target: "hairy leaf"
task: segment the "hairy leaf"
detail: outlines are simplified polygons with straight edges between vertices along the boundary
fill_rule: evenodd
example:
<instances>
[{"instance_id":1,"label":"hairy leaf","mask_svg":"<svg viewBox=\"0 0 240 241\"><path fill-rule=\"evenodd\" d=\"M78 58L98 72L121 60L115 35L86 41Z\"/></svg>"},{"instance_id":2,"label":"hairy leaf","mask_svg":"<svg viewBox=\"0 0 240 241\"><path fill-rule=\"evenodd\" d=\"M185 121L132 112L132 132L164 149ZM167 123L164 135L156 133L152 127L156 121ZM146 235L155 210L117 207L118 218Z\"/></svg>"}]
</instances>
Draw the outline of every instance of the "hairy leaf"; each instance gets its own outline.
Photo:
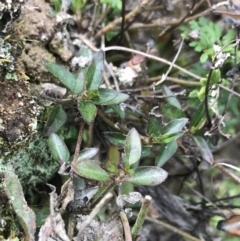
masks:
<instances>
[{"instance_id":1,"label":"hairy leaf","mask_svg":"<svg viewBox=\"0 0 240 241\"><path fill-rule=\"evenodd\" d=\"M82 151L80 151L78 159L78 161L88 160L95 156L99 150L98 148L87 148L83 149Z\"/></svg>"},{"instance_id":2,"label":"hairy leaf","mask_svg":"<svg viewBox=\"0 0 240 241\"><path fill-rule=\"evenodd\" d=\"M14 173L10 172L5 172L4 174L4 178L3 183L5 192L15 212L26 235L26 239L29 240L35 240L34 236L36 231L36 218L35 214L32 209L28 206L23 193L22 187L17 176Z\"/></svg>"},{"instance_id":3,"label":"hairy leaf","mask_svg":"<svg viewBox=\"0 0 240 241\"><path fill-rule=\"evenodd\" d=\"M131 165L135 163L140 159L141 155L141 142L140 137L138 133L135 128L132 128L129 132L126 138L125 147L125 156L124 161L126 169L127 168L131 166Z\"/></svg>"},{"instance_id":4,"label":"hairy leaf","mask_svg":"<svg viewBox=\"0 0 240 241\"><path fill-rule=\"evenodd\" d=\"M48 136L53 133L57 132L65 123L67 121L67 117L66 113L60 105L55 105L57 106L54 106L49 116L46 125L45 123L44 132L46 136Z\"/></svg>"},{"instance_id":5,"label":"hairy leaf","mask_svg":"<svg viewBox=\"0 0 240 241\"><path fill-rule=\"evenodd\" d=\"M170 142L161 146L160 152L156 158L156 165L160 167L164 165L166 162L167 161L174 155L177 150L178 146L177 141L174 141Z\"/></svg>"},{"instance_id":6,"label":"hairy leaf","mask_svg":"<svg viewBox=\"0 0 240 241\"><path fill-rule=\"evenodd\" d=\"M94 54L93 59L89 68L86 74L87 84L86 86L88 90L93 90L98 89L102 82L102 74L104 66L104 52L101 50Z\"/></svg>"},{"instance_id":7,"label":"hairy leaf","mask_svg":"<svg viewBox=\"0 0 240 241\"><path fill-rule=\"evenodd\" d=\"M69 161L70 155L69 151L65 143L64 142L57 134L54 133L49 136L48 141L49 147L53 157L55 158L53 159L64 161L62 162L66 162Z\"/></svg>"},{"instance_id":8,"label":"hairy leaf","mask_svg":"<svg viewBox=\"0 0 240 241\"><path fill-rule=\"evenodd\" d=\"M213 161L213 156L211 151L209 147L207 142L200 136L193 136L194 140L200 151L204 160L210 164L212 165Z\"/></svg>"},{"instance_id":9,"label":"hairy leaf","mask_svg":"<svg viewBox=\"0 0 240 241\"><path fill-rule=\"evenodd\" d=\"M140 185L146 185L153 186L158 185L165 181L168 175L168 174L166 171L159 167L140 167L136 169L134 175L131 177L127 177L126 180L133 184Z\"/></svg>"},{"instance_id":10,"label":"hairy leaf","mask_svg":"<svg viewBox=\"0 0 240 241\"><path fill-rule=\"evenodd\" d=\"M84 100L80 99L78 101L78 109L82 116L85 121L89 124L93 122L95 118L97 113L97 109L96 107L93 103L89 102L85 102Z\"/></svg>"},{"instance_id":11,"label":"hairy leaf","mask_svg":"<svg viewBox=\"0 0 240 241\"><path fill-rule=\"evenodd\" d=\"M123 102L129 98L129 95L110 89L99 88L99 99L93 100L94 103L98 105L109 105L118 104L122 102Z\"/></svg>"},{"instance_id":12,"label":"hairy leaf","mask_svg":"<svg viewBox=\"0 0 240 241\"><path fill-rule=\"evenodd\" d=\"M99 181L108 181L110 180L110 176L109 175L105 170L100 167L100 163L98 161L94 160L83 160L83 161L76 162L78 163L72 168L76 171L76 173L79 175L86 178Z\"/></svg>"},{"instance_id":13,"label":"hairy leaf","mask_svg":"<svg viewBox=\"0 0 240 241\"><path fill-rule=\"evenodd\" d=\"M83 85L78 83L77 80L77 78L69 71L64 67L54 63L44 60L44 64L47 69L57 78L58 78L60 82L64 85L71 91L75 94L77 94L81 93L83 89Z\"/></svg>"}]
</instances>

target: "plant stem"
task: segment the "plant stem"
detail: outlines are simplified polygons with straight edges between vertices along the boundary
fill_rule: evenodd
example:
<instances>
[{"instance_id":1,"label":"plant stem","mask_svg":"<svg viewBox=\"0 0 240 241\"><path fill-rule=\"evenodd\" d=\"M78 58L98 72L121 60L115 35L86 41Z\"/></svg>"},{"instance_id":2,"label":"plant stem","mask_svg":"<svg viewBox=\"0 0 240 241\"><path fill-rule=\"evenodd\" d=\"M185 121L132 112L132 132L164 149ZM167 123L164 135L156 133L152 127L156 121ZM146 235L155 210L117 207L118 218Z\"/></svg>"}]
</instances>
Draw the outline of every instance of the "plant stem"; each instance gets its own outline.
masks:
<instances>
[{"instance_id":1,"label":"plant stem","mask_svg":"<svg viewBox=\"0 0 240 241\"><path fill-rule=\"evenodd\" d=\"M125 241L132 241L132 237L129 224L127 217L124 211L121 211L120 213L120 217L123 225L125 237Z\"/></svg>"},{"instance_id":2,"label":"plant stem","mask_svg":"<svg viewBox=\"0 0 240 241\"><path fill-rule=\"evenodd\" d=\"M132 237L135 239L138 234L138 233L144 222L146 216L149 210L149 208L151 204L152 199L151 196L147 195L146 195L143 201L142 206L139 213L136 221L132 229L131 234L132 232Z\"/></svg>"},{"instance_id":3,"label":"plant stem","mask_svg":"<svg viewBox=\"0 0 240 241\"><path fill-rule=\"evenodd\" d=\"M81 146L82 141L82 137L84 128L84 123L85 125L84 121L83 121L80 126L78 137L77 142L75 149L74 157L73 162L73 164L76 164L78 159Z\"/></svg>"},{"instance_id":4,"label":"plant stem","mask_svg":"<svg viewBox=\"0 0 240 241\"><path fill-rule=\"evenodd\" d=\"M196 87L202 86L201 85L201 83L196 81L190 81L182 79L181 79L174 77L167 76L166 79L166 81L170 81L176 84L188 86L193 87L197 86ZM153 82L158 80L162 78L162 76L155 76L157 77L148 78L147 81L149 82Z\"/></svg>"},{"instance_id":5,"label":"plant stem","mask_svg":"<svg viewBox=\"0 0 240 241\"><path fill-rule=\"evenodd\" d=\"M186 240L197 241L201 241L201 239L195 237L181 230L176 227L159 220L148 217L146 217L146 221L147 220L153 223L160 225L169 230L171 230L171 231L180 235Z\"/></svg>"},{"instance_id":6,"label":"plant stem","mask_svg":"<svg viewBox=\"0 0 240 241\"><path fill-rule=\"evenodd\" d=\"M139 51L124 47L118 46L111 46L103 49L104 53L105 52L113 50L129 52L141 55L147 58L155 60L161 62L170 66L172 66L177 69L183 72L184 73L189 74L187 75L191 76L196 79L200 80L201 78L201 77L173 63L162 58L149 54Z\"/></svg>"},{"instance_id":7,"label":"plant stem","mask_svg":"<svg viewBox=\"0 0 240 241\"><path fill-rule=\"evenodd\" d=\"M150 1L151 0L142 0L133 10L124 16L125 21L126 23L129 19L133 19L137 14L142 12ZM122 21L122 17L118 18L117 18L99 31L97 33L94 37L96 39L98 38L107 32L114 28L115 28L116 25L121 23Z\"/></svg>"},{"instance_id":8,"label":"plant stem","mask_svg":"<svg viewBox=\"0 0 240 241\"><path fill-rule=\"evenodd\" d=\"M95 206L99 201L100 203L101 198L106 194L110 192L112 189L113 187L114 189L115 183L113 182L110 184L99 194L98 195L95 199L93 203L92 203L90 208Z\"/></svg>"}]
</instances>

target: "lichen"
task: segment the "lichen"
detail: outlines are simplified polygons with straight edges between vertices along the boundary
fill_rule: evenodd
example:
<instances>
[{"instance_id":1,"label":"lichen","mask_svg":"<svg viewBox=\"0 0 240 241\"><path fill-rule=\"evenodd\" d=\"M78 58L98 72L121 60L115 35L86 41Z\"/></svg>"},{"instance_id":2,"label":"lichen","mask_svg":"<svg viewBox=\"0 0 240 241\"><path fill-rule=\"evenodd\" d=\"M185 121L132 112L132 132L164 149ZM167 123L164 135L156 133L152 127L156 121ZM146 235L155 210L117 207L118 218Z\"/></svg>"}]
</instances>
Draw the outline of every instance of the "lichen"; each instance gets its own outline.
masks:
<instances>
[{"instance_id":1,"label":"lichen","mask_svg":"<svg viewBox=\"0 0 240 241\"><path fill-rule=\"evenodd\" d=\"M15 68L14 65L14 57L12 55L11 51L12 47L10 43L5 42L4 39L0 38L0 73L4 71L7 72L13 72Z\"/></svg>"},{"instance_id":2,"label":"lichen","mask_svg":"<svg viewBox=\"0 0 240 241\"><path fill-rule=\"evenodd\" d=\"M21 6L23 2L23 0L2 0L0 4L0 32L5 33L7 33L12 26L13 21L17 19L19 17L21 10Z\"/></svg>"},{"instance_id":3,"label":"lichen","mask_svg":"<svg viewBox=\"0 0 240 241\"><path fill-rule=\"evenodd\" d=\"M12 171L16 173L25 191L34 188L37 184L42 183L46 183L57 171L60 165L51 157L46 140L42 135L38 133L30 140L25 142L26 146L20 149L16 152L10 153L0 159L0 171Z\"/></svg>"}]
</instances>

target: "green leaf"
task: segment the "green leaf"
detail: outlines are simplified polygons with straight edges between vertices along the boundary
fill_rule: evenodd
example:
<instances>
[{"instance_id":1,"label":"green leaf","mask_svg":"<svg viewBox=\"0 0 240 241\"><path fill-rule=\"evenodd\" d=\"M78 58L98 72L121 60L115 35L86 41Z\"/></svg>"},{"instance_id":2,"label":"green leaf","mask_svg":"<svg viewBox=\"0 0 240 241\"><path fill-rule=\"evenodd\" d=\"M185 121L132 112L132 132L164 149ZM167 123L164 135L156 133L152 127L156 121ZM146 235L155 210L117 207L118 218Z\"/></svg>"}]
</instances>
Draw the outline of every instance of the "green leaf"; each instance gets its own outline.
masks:
<instances>
[{"instance_id":1,"label":"green leaf","mask_svg":"<svg viewBox=\"0 0 240 241\"><path fill-rule=\"evenodd\" d=\"M177 151L178 145L177 141L173 141L171 142L170 142L161 146L160 152L158 156L156 158L156 165L160 167L164 165L175 153Z\"/></svg>"},{"instance_id":2,"label":"green leaf","mask_svg":"<svg viewBox=\"0 0 240 241\"><path fill-rule=\"evenodd\" d=\"M196 90L192 90L189 94L188 97L190 98L194 98L198 97L198 90L194 89Z\"/></svg>"},{"instance_id":3,"label":"green leaf","mask_svg":"<svg viewBox=\"0 0 240 241\"><path fill-rule=\"evenodd\" d=\"M87 86L87 90L93 90L98 89L100 85L102 82L102 74L104 66L104 52L101 50L94 54L93 59L89 68L86 75L87 83L86 88Z\"/></svg>"},{"instance_id":4,"label":"green leaf","mask_svg":"<svg viewBox=\"0 0 240 241\"><path fill-rule=\"evenodd\" d=\"M200 101L203 101L205 98L205 89L206 91L205 85L203 88L202 86L198 92L198 94L197 94Z\"/></svg>"},{"instance_id":5,"label":"green leaf","mask_svg":"<svg viewBox=\"0 0 240 241\"><path fill-rule=\"evenodd\" d=\"M135 128L132 128L129 132L126 138L125 147L125 154L124 163L126 168L128 168L139 160L141 156L141 142L140 137L138 133Z\"/></svg>"},{"instance_id":6,"label":"green leaf","mask_svg":"<svg viewBox=\"0 0 240 241\"><path fill-rule=\"evenodd\" d=\"M63 106L57 105L53 107L44 128L44 133L47 137L48 136L53 133L57 132L65 123L67 120L67 116L65 112L62 107Z\"/></svg>"},{"instance_id":7,"label":"green leaf","mask_svg":"<svg viewBox=\"0 0 240 241\"><path fill-rule=\"evenodd\" d=\"M92 91L87 91L84 93L83 98L85 101L89 100L93 102L94 101L99 99L99 91L97 90L90 90Z\"/></svg>"},{"instance_id":8,"label":"green leaf","mask_svg":"<svg viewBox=\"0 0 240 241\"><path fill-rule=\"evenodd\" d=\"M93 122L95 118L97 113L97 109L96 107L93 103L89 102L85 102L84 100L80 99L78 101L78 109L82 116L85 121L89 124Z\"/></svg>"},{"instance_id":9,"label":"green leaf","mask_svg":"<svg viewBox=\"0 0 240 241\"><path fill-rule=\"evenodd\" d=\"M44 65L55 77L59 79L59 81L71 91L75 94L79 94L81 91L81 85L78 83L77 82L76 77L64 67L54 63L44 60Z\"/></svg>"},{"instance_id":10,"label":"green leaf","mask_svg":"<svg viewBox=\"0 0 240 241\"><path fill-rule=\"evenodd\" d=\"M200 151L204 160L210 164L212 165L213 161L213 156L211 151L206 141L200 136L193 136L194 140Z\"/></svg>"},{"instance_id":11,"label":"green leaf","mask_svg":"<svg viewBox=\"0 0 240 241\"><path fill-rule=\"evenodd\" d=\"M111 173L115 174L115 175L119 173L120 169L118 167L120 163L120 153L117 146L111 146L108 151L107 159L105 163L104 161L104 169Z\"/></svg>"},{"instance_id":12,"label":"green leaf","mask_svg":"<svg viewBox=\"0 0 240 241\"><path fill-rule=\"evenodd\" d=\"M193 49L197 52L202 52L203 51L203 47L199 44Z\"/></svg>"},{"instance_id":13,"label":"green leaf","mask_svg":"<svg viewBox=\"0 0 240 241\"><path fill-rule=\"evenodd\" d=\"M165 144L176 140L184 134L185 133L179 132L177 133L167 134L160 136L160 141L158 142L162 143L166 143Z\"/></svg>"},{"instance_id":14,"label":"green leaf","mask_svg":"<svg viewBox=\"0 0 240 241\"><path fill-rule=\"evenodd\" d=\"M70 157L70 154L68 149L65 143L64 142L57 134L53 133L49 136L48 140L48 144L53 157L54 157L54 159L63 161L64 162L68 162Z\"/></svg>"},{"instance_id":15,"label":"green leaf","mask_svg":"<svg viewBox=\"0 0 240 241\"><path fill-rule=\"evenodd\" d=\"M193 134L194 133L198 130L200 130L205 123L206 119L205 114L205 110L204 101L202 101L196 111L191 120L189 126L190 126L190 130Z\"/></svg>"},{"instance_id":16,"label":"green leaf","mask_svg":"<svg viewBox=\"0 0 240 241\"><path fill-rule=\"evenodd\" d=\"M53 1L55 11L58 12L61 10L61 1L57 0L52 0L52 3Z\"/></svg>"},{"instance_id":17,"label":"green leaf","mask_svg":"<svg viewBox=\"0 0 240 241\"><path fill-rule=\"evenodd\" d=\"M4 191L5 199L9 198L8 199L8 203L9 201L11 203L11 207L15 212L24 231L25 232L26 240L35 240L34 236L36 231L36 218L35 214L31 208L28 205L25 199L21 184L18 178L14 173L10 172L5 172L4 175L4 179L2 180L1 189L4 187ZM6 218L12 219L12 217L7 217L6 215Z\"/></svg>"},{"instance_id":18,"label":"green leaf","mask_svg":"<svg viewBox=\"0 0 240 241\"><path fill-rule=\"evenodd\" d=\"M76 79L76 83L75 88L73 92L73 93L78 94L82 93L84 89L85 85L85 76L83 72L79 72L77 75Z\"/></svg>"},{"instance_id":19,"label":"green leaf","mask_svg":"<svg viewBox=\"0 0 240 241\"><path fill-rule=\"evenodd\" d=\"M129 95L110 89L99 88L99 99L93 100L92 99L93 103L94 103L98 105L109 105L118 104L128 99L129 97Z\"/></svg>"},{"instance_id":20,"label":"green leaf","mask_svg":"<svg viewBox=\"0 0 240 241\"><path fill-rule=\"evenodd\" d=\"M104 137L112 144L118 146L124 146L125 144L126 139L126 135L122 134L123 133L113 132L104 132Z\"/></svg>"},{"instance_id":21,"label":"green leaf","mask_svg":"<svg viewBox=\"0 0 240 241\"><path fill-rule=\"evenodd\" d=\"M69 143L76 142L78 135L78 131L76 127L74 126L70 126L66 131L66 133L64 133L64 138L66 142L66 143L71 142Z\"/></svg>"},{"instance_id":22,"label":"green leaf","mask_svg":"<svg viewBox=\"0 0 240 241\"><path fill-rule=\"evenodd\" d=\"M32 210L33 210L36 215L36 223L37 227L42 227L44 225L45 221L50 214L50 205L46 203L45 204L40 206L36 205L31 205ZM12 241L16 241L15 240L12 240ZM17 241L18 241L20 240L16 240Z\"/></svg>"},{"instance_id":23,"label":"green leaf","mask_svg":"<svg viewBox=\"0 0 240 241\"><path fill-rule=\"evenodd\" d=\"M125 117L125 111L122 110L118 104L115 104L110 106L117 115L122 119L126 118Z\"/></svg>"},{"instance_id":24,"label":"green leaf","mask_svg":"<svg viewBox=\"0 0 240 241\"><path fill-rule=\"evenodd\" d=\"M206 18L202 17L200 18L199 19L199 25L201 25L201 27L205 27L208 26L209 22L207 22Z\"/></svg>"},{"instance_id":25,"label":"green leaf","mask_svg":"<svg viewBox=\"0 0 240 241\"><path fill-rule=\"evenodd\" d=\"M214 69L216 70L213 70L211 78L210 83L211 86L215 84L219 83L221 76L220 70L218 69Z\"/></svg>"},{"instance_id":26,"label":"green leaf","mask_svg":"<svg viewBox=\"0 0 240 241\"><path fill-rule=\"evenodd\" d=\"M117 8L115 9L121 10L122 6L122 2L119 0L101 0L101 3L104 3L109 4L113 9Z\"/></svg>"},{"instance_id":27,"label":"green leaf","mask_svg":"<svg viewBox=\"0 0 240 241\"><path fill-rule=\"evenodd\" d=\"M190 47L195 47L199 45L198 41L194 41L190 43L189 44Z\"/></svg>"},{"instance_id":28,"label":"green leaf","mask_svg":"<svg viewBox=\"0 0 240 241\"><path fill-rule=\"evenodd\" d=\"M200 81L200 83L202 87L205 87L207 82L207 78L203 77L205 78L201 78Z\"/></svg>"},{"instance_id":29,"label":"green leaf","mask_svg":"<svg viewBox=\"0 0 240 241\"><path fill-rule=\"evenodd\" d=\"M109 175L105 170L100 167L100 163L98 161L94 160L85 160L77 162L77 164L73 166L74 171L79 175L82 177L94 180L101 181L108 181L110 180L110 176Z\"/></svg>"},{"instance_id":30,"label":"green leaf","mask_svg":"<svg viewBox=\"0 0 240 241\"><path fill-rule=\"evenodd\" d=\"M180 109L179 109L176 107L169 104L164 104L163 102L160 106L160 108L167 117L172 120L172 119L176 119L180 118L185 117L185 116L184 112Z\"/></svg>"},{"instance_id":31,"label":"green leaf","mask_svg":"<svg viewBox=\"0 0 240 241\"><path fill-rule=\"evenodd\" d=\"M153 186L158 185L165 181L168 175L168 174L166 171L159 167L140 167L136 169L134 174L132 177L128 177L123 181L127 181L133 184L140 185L146 185Z\"/></svg>"},{"instance_id":32,"label":"green leaf","mask_svg":"<svg viewBox=\"0 0 240 241\"><path fill-rule=\"evenodd\" d=\"M176 119L171 121L164 127L162 132L163 134L164 135L169 134L167 135L171 134L181 132L186 125L188 121L188 118L183 118L179 119Z\"/></svg>"},{"instance_id":33,"label":"green leaf","mask_svg":"<svg viewBox=\"0 0 240 241\"><path fill-rule=\"evenodd\" d=\"M176 97L172 96L174 95L173 93L167 86L163 85L162 90L164 95L165 95L169 98L166 98L166 100L169 104L178 108L179 109L181 109L181 105L179 101L178 101ZM171 96L173 97L168 97Z\"/></svg>"},{"instance_id":34,"label":"green leaf","mask_svg":"<svg viewBox=\"0 0 240 241\"><path fill-rule=\"evenodd\" d=\"M154 115L150 115L150 119L149 119L147 128L147 132L149 136L155 137L159 136L162 132L162 117L158 117Z\"/></svg>"},{"instance_id":35,"label":"green leaf","mask_svg":"<svg viewBox=\"0 0 240 241\"><path fill-rule=\"evenodd\" d=\"M197 21L193 20L194 21L190 21L189 24L191 28L191 29L196 30L194 29L199 29L199 25Z\"/></svg>"},{"instance_id":36,"label":"green leaf","mask_svg":"<svg viewBox=\"0 0 240 241\"><path fill-rule=\"evenodd\" d=\"M79 53L80 57L82 60L80 67L81 67L81 70L86 77L87 71L88 69L90 64L91 64L93 56L92 55L92 51L87 47L83 45L84 46L81 46Z\"/></svg>"},{"instance_id":37,"label":"green leaf","mask_svg":"<svg viewBox=\"0 0 240 241\"><path fill-rule=\"evenodd\" d=\"M83 149L82 151L80 151L78 159L78 161L88 160L95 156L99 150L98 148L87 148Z\"/></svg>"},{"instance_id":38,"label":"green leaf","mask_svg":"<svg viewBox=\"0 0 240 241\"><path fill-rule=\"evenodd\" d=\"M150 147L142 147L142 151L141 156L142 158L149 157L150 156L152 152L152 148Z\"/></svg>"},{"instance_id":39,"label":"green leaf","mask_svg":"<svg viewBox=\"0 0 240 241\"><path fill-rule=\"evenodd\" d=\"M205 53L203 53L200 57L200 63L205 63L207 61L208 57L209 56Z\"/></svg>"}]
</instances>

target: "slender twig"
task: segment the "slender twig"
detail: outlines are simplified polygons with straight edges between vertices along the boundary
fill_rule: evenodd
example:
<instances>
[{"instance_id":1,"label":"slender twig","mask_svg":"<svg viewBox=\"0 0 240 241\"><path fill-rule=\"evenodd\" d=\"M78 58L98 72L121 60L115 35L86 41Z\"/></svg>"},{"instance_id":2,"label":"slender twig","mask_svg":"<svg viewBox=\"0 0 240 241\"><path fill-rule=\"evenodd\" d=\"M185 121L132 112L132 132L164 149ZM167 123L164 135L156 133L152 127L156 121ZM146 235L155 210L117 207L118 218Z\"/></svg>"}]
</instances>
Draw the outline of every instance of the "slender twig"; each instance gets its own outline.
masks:
<instances>
[{"instance_id":1,"label":"slender twig","mask_svg":"<svg viewBox=\"0 0 240 241\"><path fill-rule=\"evenodd\" d=\"M214 159L213 161L213 165L214 165L222 172L228 176L234 181L238 184L240 184L240 178L231 172L229 171L221 165L219 165Z\"/></svg>"},{"instance_id":2,"label":"slender twig","mask_svg":"<svg viewBox=\"0 0 240 241\"><path fill-rule=\"evenodd\" d=\"M78 232L77 237L76 239L79 240L81 239L81 236L84 230L90 223L95 217L102 209L103 207L107 205L107 204L113 196L113 194L109 192L109 193L106 194L101 200L94 208L91 212L87 217L87 218L82 224Z\"/></svg>"},{"instance_id":3,"label":"slender twig","mask_svg":"<svg viewBox=\"0 0 240 241\"><path fill-rule=\"evenodd\" d=\"M70 240L72 240L74 236L75 223L76 221L75 214L69 214L68 223L67 234Z\"/></svg>"},{"instance_id":4,"label":"slender twig","mask_svg":"<svg viewBox=\"0 0 240 241\"><path fill-rule=\"evenodd\" d=\"M193 188L188 184L185 182L184 181L184 185L188 187L191 191L204 200L209 203L214 207L215 207L215 208L220 210L216 204L215 204L209 199L199 192Z\"/></svg>"},{"instance_id":5,"label":"slender twig","mask_svg":"<svg viewBox=\"0 0 240 241\"><path fill-rule=\"evenodd\" d=\"M113 182L112 182L107 186L106 185L105 189L101 191L101 193L98 192L98 196L94 197L95 198L93 202L92 204L91 202L90 209L96 205L98 203L99 203L103 196L104 196L108 193L115 187L115 183Z\"/></svg>"},{"instance_id":6,"label":"slender twig","mask_svg":"<svg viewBox=\"0 0 240 241\"><path fill-rule=\"evenodd\" d=\"M170 81L177 84L187 86L193 87L197 86L201 86L201 83L196 81L190 81L186 80L173 77L167 76L166 79L168 81ZM147 79L147 82L153 82L160 79L162 77L160 76L155 76L157 77L152 77Z\"/></svg>"},{"instance_id":7,"label":"slender twig","mask_svg":"<svg viewBox=\"0 0 240 241\"><path fill-rule=\"evenodd\" d=\"M173 94L168 96L164 95L156 95L153 93L149 95L134 95L135 98L151 98L155 99L154 98L158 99L169 98L178 96L182 96L186 94L186 90L185 89L177 93L175 93Z\"/></svg>"},{"instance_id":8,"label":"slender twig","mask_svg":"<svg viewBox=\"0 0 240 241\"><path fill-rule=\"evenodd\" d=\"M78 38L87 46L93 51L96 52L100 50L98 49L89 41L85 38L80 35L72 35L77 38ZM119 91L119 87L118 82L112 70L106 60L104 60L104 62L105 66L112 77L114 81L115 86L117 91Z\"/></svg>"},{"instance_id":9,"label":"slender twig","mask_svg":"<svg viewBox=\"0 0 240 241\"><path fill-rule=\"evenodd\" d=\"M121 91L120 90L117 78L116 77L112 70L112 69L109 65L105 59L104 64L105 62L105 66L112 77L114 82L115 88L117 91Z\"/></svg>"},{"instance_id":10,"label":"slender twig","mask_svg":"<svg viewBox=\"0 0 240 241\"><path fill-rule=\"evenodd\" d=\"M125 237L125 241L132 241L132 237L129 224L126 214L125 215L124 211L121 211L120 213L120 217L123 225Z\"/></svg>"},{"instance_id":11,"label":"slender twig","mask_svg":"<svg viewBox=\"0 0 240 241\"><path fill-rule=\"evenodd\" d=\"M124 18L126 23L129 19L133 19L137 14L141 13L150 1L151 0L142 0L142 2L135 7L130 13L126 14ZM97 33L94 37L96 39L100 37L102 35L114 28L116 25L121 23L122 21L122 17L118 18L113 21L99 31Z\"/></svg>"},{"instance_id":12,"label":"slender twig","mask_svg":"<svg viewBox=\"0 0 240 241\"><path fill-rule=\"evenodd\" d=\"M238 132L235 136L228 140L215 147L215 148L211 150L213 154L214 153L218 153L217 152L222 150L224 148L231 144L235 141L240 137L240 132Z\"/></svg>"},{"instance_id":13,"label":"slender twig","mask_svg":"<svg viewBox=\"0 0 240 241\"><path fill-rule=\"evenodd\" d=\"M227 102L223 111L222 117L223 116L224 116L230 103L231 97L232 99L233 94L234 93L230 92L230 94L229 94ZM235 67L237 64L237 50L239 46L237 45L239 44L235 44L234 49L235 54L234 65ZM233 79L231 83L230 89L231 89L232 92L233 91L234 85L236 81L236 77L234 72L233 77ZM239 43L238 37L237 35L236 38L236 43ZM237 34L238 36L238 27L237 29Z\"/></svg>"},{"instance_id":14,"label":"slender twig","mask_svg":"<svg viewBox=\"0 0 240 241\"><path fill-rule=\"evenodd\" d=\"M130 131L126 128L122 126L120 127L109 119L110 118L106 117L102 111L98 110L98 116L107 124L113 128L119 131L122 130L125 132L126 132Z\"/></svg>"},{"instance_id":15,"label":"slender twig","mask_svg":"<svg viewBox=\"0 0 240 241\"><path fill-rule=\"evenodd\" d=\"M205 111L207 119L208 124L208 128L210 129L212 125L211 120L211 118L208 107L208 98L210 83L213 71L213 69L211 68L208 75L206 84L205 89L205 100L204 98ZM215 62L214 60L213 63Z\"/></svg>"},{"instance_id":16,"label":"slender twig","mask_svg":"<svg viewBox=\"0 0 240 241\"><path fill-rule=\"evenodd\" d=\"M219 87L225 90L238 97L240 97L240 94L231 89L227 88L227 87L220 84Z\"/></svg>"},{"instance_id":17,"label":"slender twig","mask_svg":"<svg viewBox=\"0 0 240 241\"><path fill-rule=\"evenodd\" d=\"M135 239L139 232L143 224L149 210L151 203L152 199L151 196L147 195L144 198L142 205L142 206L139 213L137 217L137 219L132 229L131 234L132 232L132 237Z\"/></svg>"},{"instance_id":18,"label":"slender twig","mask_svg":"<svg viewBox=\"0 0 240 241\"><path fill-rule=\"evenodd\" d=\"M83 121L80 126L79 132L78 135L77 143L75 149L74 157L73 159L73 163L75 163L76 164L78 159L81 146L83 133L84 127L85 122Z\"/></svg>"},{"instance_id":19,"label":"slender twig","mask_svg":"<svg viewBox=\"0 0 240 241\"><path fill-rule=\"evenodd\" d=\"M160 80L156 83L155 82L155 86L160 84L164 82L166 79L168 75L172 69L173 68L173 64L176 62L177 58L178 58L183 46L184 40L185 39L181 39L181 42L176 55L173 60L170 66L169 67L169 68L166 73L167 74L163 74Z\"/></svg>"},{"instance_id":20,"label":"slender twig","mask_svg":"<svg viewBox=\"0 0 240 241\"><path fill-rule=\"evenodd\" d=\"M92 50L92 51L97 52L98 50L93 44L93 43L82 36L83 35L77 34L72 34L71 37L80 39L84 44Z\"/></svg>"},{"instance_id":21,"label":"slender twig","mask_svg":"<svg viewBox=\"0 0 240 241\"><path fill-rule=\"evenodd\" d=\"M183 231L182 231L176 227L159 220L148 217L146 217L146 221L147 220L151 222L162 226L167 229L171 230L171 231L180 235L186 239L186 240L197 241L201 241L201 239L199 239Z\"/></svg>"},{"instance_id":22,"label":"slender twig","mask_svg":"<svg viewBox=\"0 0 240 241\"><path fill-rule=\"evenodd\" d=\"M206 0L207 3L209 8L211 8L212 7L210 1L208 0Z\"/></svg>"},{"instance_id":23,"label":"slender twig","mask_svg":"<svg viewBox=\"0 0 240 241\"><path fill-rule=\"evenodd\" d=\"M105 71L104 70L103 76L105 83L108 89L111 89L111 84ZM101 38L101 49L105 48L105 35L102 35ZM104 3L102 10L105 11L106 6ZM108 65L107 61L105 59L104 62L105 66L107 65ZM102 25L103 28L105 26L105 22L103 20ZM109 67L107 66L107 67L109 71Z\"/></svg>"},{"instance_id":24,"label":"slender twig","mask_svg":"<svg viewBox=\"0 0 240 241\"><path fill-rule=\"evenodd\" d=\"M189 75L198 80L200 80L202 77L195 74L175 64L173 64L170 62L162 58L143 52L128 48L119 46L110 46L112 47L107 47L102 50L106 52L108 51L115 50L128 52L138 54L148 58L151 59L161 62L170 66L172 65L175 68ZM92 50L96 52L98 50L93 44L83 37L79 35L73 36L78 38L86 45Z\"/></svg>"},{"instance_id":25,"label":"slender twig","mask_svg":"<svg viewBox=\"0 0 240 241\"><path fill-rule=\"evenodd\" d=\"M135 92L139 92L144 90L148 90L152 92L151 93L157 94L162 93L162 89L156 90L154 92L154 88L155 88L152 84L151 86L141 87L133 89L124 89L120 91L123 92L128 93ZM179 87L179 85L172 85L168 87L172 90L180 88Z\"/></svg>"},{"instance_id":26,"label":"slender twig","mask_svg":"<svg viewBox=\"0 0 240 241\"><path fill-rule=\"evenodd\" d=\"M161 62L170 66L172 65L175 68L191 76L196 79L200 80L202 77L195 74L175 64L173 64L170 62L162 58L149 54L139 51L124 47L118 46L111 46L106 48L102 50L106 52L109 51L113 50L129 52L141 55L147 58L155 60Z\"/></svg>"},{"instance_id":27,"label":"slender twig","mask_svg":"<svg viewBox=\"0 0 240 241\"><path fill-rule=\"evenodd\" d=\"M121 17L122 18L121 25L120 35L120 39L119 43L121 43L123 38L124 31L125 21L125 16L126 4L126 0L122 0L122 4Z\"/></svg>"},{"instance_id":28,"label":"slender twig","mask_svg":"<svg viewBox=\"0 0 240 241\"><path fill-rule=\"evenodd\" d=\"M162 26L165 26L170 27L173 25L177 25L183 22L188 22L192 20L196 19L202 16L209 14L212 10L213 9L209 8L192 16L190 16L186 18L183 19L185 20L179 19L173 19L172 21L168 21L162 17L159 19L154 20L154 23L143 24L137 23L131 25L128 29L129 30L136 30L143 29L158 28ZM200 5L205 1L203 0L201 0L196 6L194 9L194 10L198 9ZM118 30L121 28L117 26L115 29ZM149 11L149 8L146 8L145 11ZM160 35L162 35L161 33Z\"/></svg>"},{"instance_id":29,"label":"slender twig","mask_svg":"<svg viewBox=\"0 0 240 241\"><path fill-rule=\"evenodd\" d=\"M197 2L199 3L197 4L196 5L196 1L191 1L193 2L189 10L186 15L177 20L177 21L173 26L169 26L169 24L165 29L164 28L162 32L157 36L160 37L164 35L168 32L172 32L175 29L188 18L189 15L193 15L192 14L195 10L199 8L204 1L205 0L201 0Z\"/></svg>"},{"instance_id":30,"label":"slender twig","mask_svg":"<svg viewBox=\"0 0 240 241\"><path fill-rule=\"evenodd\" d=\"M103 77L105 84L108 89L111 89L111 84L105 71L103 73Z\"/></svg>"},{"instance_id":31,"label":"slender twig","mask_svg":"<svg viewBox=\"0 0 240 241\"><path fill-rule=\"evenodd\" d=\"M107 7L102 14L103 15L100 15L96 21L95 27L96 26L97 26L101 23L103 22L106 17L110 12L112 10L111 6L107 5ZM103 4L103 6L105 5L107 4Z\"/></svg>"}]
</instances>

